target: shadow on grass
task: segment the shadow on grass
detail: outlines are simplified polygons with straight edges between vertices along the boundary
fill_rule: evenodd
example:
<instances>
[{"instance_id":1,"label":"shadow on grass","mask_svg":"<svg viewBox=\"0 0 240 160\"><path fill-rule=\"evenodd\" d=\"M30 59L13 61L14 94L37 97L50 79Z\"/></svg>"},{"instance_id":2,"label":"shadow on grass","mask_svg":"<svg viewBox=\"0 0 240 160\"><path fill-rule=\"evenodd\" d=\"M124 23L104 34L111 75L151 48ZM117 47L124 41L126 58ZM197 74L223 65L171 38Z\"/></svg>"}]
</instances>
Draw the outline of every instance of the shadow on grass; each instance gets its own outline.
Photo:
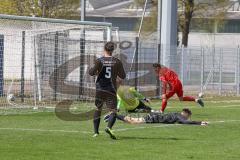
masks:
<instances>
[{"instance_id":1,"label":"shadow on grass","mask_svg":"<svg viewBox=\"0 0 240 160\"><path fill-rule=\"evenodd\" d=\"M170 140L175 141L190 140L194 140L192 139L179 138L171 137L137 137L123 136L119 136L119 139L117 140Z\"/></svg>"}]
</instances>

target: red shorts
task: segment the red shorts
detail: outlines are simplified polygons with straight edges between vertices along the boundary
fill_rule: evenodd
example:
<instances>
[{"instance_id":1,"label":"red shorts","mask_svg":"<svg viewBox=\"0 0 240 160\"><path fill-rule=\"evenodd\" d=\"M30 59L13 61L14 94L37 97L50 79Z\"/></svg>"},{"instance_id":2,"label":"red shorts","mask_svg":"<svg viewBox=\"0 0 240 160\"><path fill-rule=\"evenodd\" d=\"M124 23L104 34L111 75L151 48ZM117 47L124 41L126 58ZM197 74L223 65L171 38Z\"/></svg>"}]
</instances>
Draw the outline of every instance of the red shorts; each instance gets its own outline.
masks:
<instances>
[{"instance_id":1,"label":"red shorts","mask_svg":"<svg viewBox=\"0 0 240 160\"><path fill-rule=\"evenodd\" d=\"M178 97L183 97L183 89L182 84L180 80L176 80L174 83L170 84L170 89L171 90L167 91L166 95L167 99L171 98L174 94L177 94Z\"/></svg>"}]
</instances>

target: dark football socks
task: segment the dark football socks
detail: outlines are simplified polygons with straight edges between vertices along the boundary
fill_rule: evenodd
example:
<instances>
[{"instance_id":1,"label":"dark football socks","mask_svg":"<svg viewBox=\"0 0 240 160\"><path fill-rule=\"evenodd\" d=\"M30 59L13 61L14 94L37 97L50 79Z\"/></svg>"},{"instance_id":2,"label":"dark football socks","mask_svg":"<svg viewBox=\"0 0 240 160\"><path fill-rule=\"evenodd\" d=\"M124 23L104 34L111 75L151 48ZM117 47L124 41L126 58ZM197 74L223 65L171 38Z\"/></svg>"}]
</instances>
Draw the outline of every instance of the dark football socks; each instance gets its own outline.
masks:
<instances>
[{"instance_id":1,"label":"dark football socks","mask_svg":"<svg viewBox=\"0 0 240 160\"><path fill-rule=\"evenodd\" d=\"M99 133L99 128L101 117L101 112L102 111L96 110L94 114L94 117L93 121L94 125L94 133L100 134Z\"/></svg>"},{"instance_id":2,"label":"dark football socks","mask_svg":"<svg viewBox=\"0 0 240 160\"><path fill-rule=\"evenodd\" d=\"M111 113L109 117L108 126L107 127L111 129L112 129L112 128L115 123L117 114L115 113Z\"/></svg>"}]
</instances>

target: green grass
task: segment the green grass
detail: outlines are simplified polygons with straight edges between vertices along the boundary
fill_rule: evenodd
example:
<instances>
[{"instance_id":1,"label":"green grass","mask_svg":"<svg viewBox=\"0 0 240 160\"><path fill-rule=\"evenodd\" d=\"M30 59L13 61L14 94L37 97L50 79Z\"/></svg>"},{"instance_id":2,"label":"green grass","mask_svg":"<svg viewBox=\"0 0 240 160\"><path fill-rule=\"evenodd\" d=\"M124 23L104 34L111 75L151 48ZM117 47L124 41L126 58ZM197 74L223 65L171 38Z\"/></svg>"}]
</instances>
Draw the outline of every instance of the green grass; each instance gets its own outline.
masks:
<instances>
[{"instance_id":1,"label":"green grass","mask_svg":"<svg viewBox=\"0 0 240 160\"><path fill-rule=\"evenodd\" d=\"M233 98L214 98L206 100L206 108L203 109L198 107L193 103L180 103L177 101L170 101L166 112L175 111L180 111L187 104L193 111L192 119L197 120L205 120L213 123L206 127L200 126L166 125L161 124L147 125L129 125L118 121L114 127L118 140L111 140L103 131L98 138L92 138L92 121L78 122L68 122L62 121L56 117L54 113L42 113L11 115L0 116L0 159L3 160L92 160L108 160L112 159L123 160L186 160L190 159L197 160L240 160L240 102L239 98ZM153 103L156 108L160 106L160 100ZM102 132L106 124L102 121L101 128ZM221 123L218 121L225 121Z\"/></svg>"}]
</instances>

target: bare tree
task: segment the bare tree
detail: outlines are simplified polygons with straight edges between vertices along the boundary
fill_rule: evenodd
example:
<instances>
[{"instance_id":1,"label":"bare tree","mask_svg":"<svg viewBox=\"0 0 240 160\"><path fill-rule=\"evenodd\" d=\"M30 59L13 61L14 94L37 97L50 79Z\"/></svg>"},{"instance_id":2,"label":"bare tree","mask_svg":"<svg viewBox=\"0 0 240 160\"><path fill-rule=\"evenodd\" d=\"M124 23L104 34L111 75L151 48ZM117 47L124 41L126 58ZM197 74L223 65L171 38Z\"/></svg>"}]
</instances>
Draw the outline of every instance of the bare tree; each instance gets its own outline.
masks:
<instances>
[{"instance_id":1,"label":"bare tree","mask_svg":"<svg viewBox=\"0 0 240 160\"><path fill-rule=\"evenodd\" d=\"M182 34L182 43L186 48L188 45L188 36L190 31L190 27L192 23L192 20L195 16L198 21L197 23L202 24L202 21L206 21L210 16L215 21L218 23L222 23L225 15L228 9L230 3L229 0L178 0L179 15L178 22L178 31L183 33ZM145 33L149 33L156 32L157 22L157 6L158 0L152 0L151 2L152 6L152 10L150 16L145 18L143 29ZM135 0L135 3L142 6L145 0ZM205 25L208 26L214 25L209 22Z\"/></svg>"},{"instance_id":2,"label":"bare tree","mask_svg":"<svg viewBox=\"0 0 240 160\"><path fill-rule=\"evenodd\" d=\"M182 44L185 46L189 45L188 44L188 37L190 30L190 26L194 11L195 7L194 4L194 0L181 0L182 3L184 8L182 12L184 13L180 14L179 19L179 25L178 30L182 31Z\"/></svg>"},{"instance_id":3,"label":"bare tree","mask_svg":"<svg viewBox=\"0 0 240 160\"><path fill-rule=\"evenodd\" d=\"M203 21L204 22L206 27L208 27L204 29L209 32L213 32L214 27L215 23L220 25L220 23L224 24L223 23L224 18L227 11L230 3L229 0L213 0L209 1L195 0L179 0L179 7L180 7L178 28L182 33L182 45L186 47L188 46L188 40L190 29L191 23L194 16L196 20L195 23L200 24L198 25L203 25Z\"/></svg>"}]
</instances>

